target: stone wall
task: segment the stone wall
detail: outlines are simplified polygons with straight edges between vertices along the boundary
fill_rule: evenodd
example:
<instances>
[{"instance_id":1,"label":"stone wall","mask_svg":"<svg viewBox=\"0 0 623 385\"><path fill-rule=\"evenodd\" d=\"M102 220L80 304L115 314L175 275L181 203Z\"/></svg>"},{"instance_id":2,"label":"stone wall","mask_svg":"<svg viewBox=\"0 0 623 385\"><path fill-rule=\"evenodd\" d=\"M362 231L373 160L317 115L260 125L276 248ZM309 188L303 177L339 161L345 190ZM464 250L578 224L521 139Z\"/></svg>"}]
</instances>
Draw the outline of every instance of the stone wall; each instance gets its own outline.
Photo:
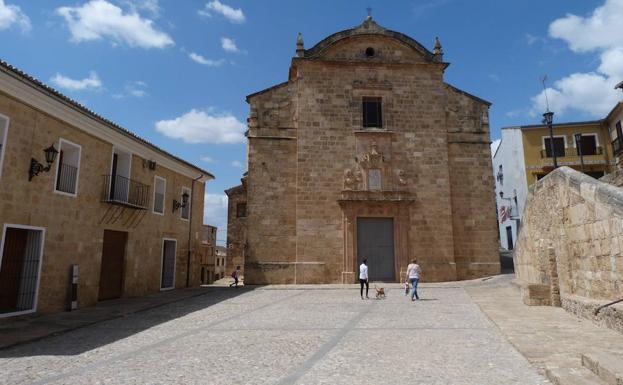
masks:
<instances>
[{"instance_id":1,"label":"stone wall","mask_svg":"<svg viewBox=\"0 0 623 385\"><path fill-rule=\"evenodd\" d=\"M245 205L247 213L248 211L246 188L246 178L242 178L242 184L231 188L225 191L228 197L228 212L226 249L227 253L225 272L232 272L239 265L244 273L245 259L245 251L247 242L246 213L243 214L238 212L239 205Z\"/></svg>"},{"instance_id":2,"label":"stone wall","mask_svg":"<svg viewBox=\"0 0 623 385\"><path fill-rule=\"evenodd\" d=\"M123 296L137 296L160 291L162 244L164 238L177 239L175 287L186 287L189 255L187 247L198 239L197 231L203 220L204 183L195 182L191 202L193 232L189 232L189 222L180 218L180 210L172 211L172 199L181 200L182 187L192 188L193 180L159 165L153 170L148 168L144 159L134 154L131 161L131 178L151 187L147 210L135 210L101 202L104 182L103 175L110 174L113 145L15 99L9 95L0 92L0 114L10 117L0 188L0 225L12 224L42 227L46 229L39 291L38 312L47 313L66 310L68 303L71 264L78 264L80 269L78 303L81 307L97 303L104 229L128 232L128 237L123 275ZM28 170L31 157L44 162L43 149L53 144L58 149L59 137L81 145L81 160L77 197L54 193L56 162L50 172L44 172L28 181ZM154 175L167 179L164 215L152 213ZM190 285L200 283L200 266L190 254Z\"/></svg>"},{"instance_id":3,"label":"stone wall","mask_svg":"<svg viewBox=\"0 0 623 385\"><path fill-rule=\"evenodd\" d=\"M522 296L525 303L535 305L560 305L575 313L580 313L577 303L584 299L587 306L595 308L598 304L623 297L623 256L620 251L623 244L623 189L599 181L567 167L561 167L535 184L529 194L515 253L515 271L522 290Z\"/></svg>"},{"instance_id":4,"label":"stone wall","mask_svg":"<svg viewBox=\"0 0 623 385\"><path fill-rule=\"evenodd\" d=\"M452 239L454 246L454 258L456 265L457 279L470 279L498 274L500 270L499 257L498 253L492 251L497 249L499 244L496 228L496 212L494 192L494 182L492 173L482 172L486 168L491 169L488 110L483 108L482 102L448 85L446 113L446 121L448 136L448 167L451 186L452 222ZM451 241L448 234L448 239L443 242Z\"/></svg>"}]
</instances>

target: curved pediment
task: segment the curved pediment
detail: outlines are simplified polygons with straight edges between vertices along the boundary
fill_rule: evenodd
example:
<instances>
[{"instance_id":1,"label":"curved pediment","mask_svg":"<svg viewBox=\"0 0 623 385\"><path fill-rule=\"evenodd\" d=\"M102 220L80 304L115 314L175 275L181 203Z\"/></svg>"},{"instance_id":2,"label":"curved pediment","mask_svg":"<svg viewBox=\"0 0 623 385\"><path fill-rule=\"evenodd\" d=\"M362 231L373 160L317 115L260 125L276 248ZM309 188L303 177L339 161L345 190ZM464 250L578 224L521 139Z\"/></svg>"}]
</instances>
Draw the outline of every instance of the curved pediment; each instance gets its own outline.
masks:
<instances>
[{"instance_id":1,"label":"curved pediment","mask_svg":"<svg viewBox=\"0 0 623 385\"><path fill-rule=\"evenodd\" d=\"M360 60L386 62L441 62L441 55L434 54L419 43L405 34L383 28L369 16L362 24L356 27L335 33L322 40L311 48L303 51L301 57L308 59L341 60Z\"/></svg>"}]
</instances>

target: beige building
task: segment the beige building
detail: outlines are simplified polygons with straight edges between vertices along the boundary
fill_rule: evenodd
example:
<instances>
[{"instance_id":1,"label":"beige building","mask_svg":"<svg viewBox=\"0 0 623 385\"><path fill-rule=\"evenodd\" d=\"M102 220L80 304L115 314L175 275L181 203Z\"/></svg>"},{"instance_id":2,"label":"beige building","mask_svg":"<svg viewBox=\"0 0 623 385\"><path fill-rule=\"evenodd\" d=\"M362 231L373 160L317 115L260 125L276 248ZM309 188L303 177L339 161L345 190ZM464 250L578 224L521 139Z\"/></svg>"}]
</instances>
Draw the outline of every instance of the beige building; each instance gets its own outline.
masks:
<instances>
[{"instance_id":1,"label":"beige building","mask_svg":"<svg viewBox=\"0 0 623 385\"><path fill-rule=\"evenodd\" d=\"M125 296L136 296L200 283L200 271L191 247L203 220L204 182L214 178L210 173L170 154L89 110L6 63L0 61L0 226L0 317L36 312L45 313L62 311L71 306L87 306L103 300Z\"/></svg>"},{"instance_id":2,"label":"beige building","mask_svg":"<svg viewBox=\"0 0 623 385\"><path fill-rule=\"evenodd\" d=\"M489 142L488 102L445 83L443 77L449 63L444 62L441 44L437 41L432 52L408 36L381 27L369 16L360 26L332 34L309 49L305 49L301 35L297 40L296 55L292 60L287 81L248 96L250 107L248 139L248 174L246 178L246 216L243 236L232 234L231 239L246 239L243 246L246 283L287 283L354 282L358 277L358 266L364 257L368 259L371 280L400 281L410 259L417 256L424 272L423 281L441 281L473 278L499 273L499 265Z\"/></svg>"},{"instance_id":3,"label":"beige building","mask_svg":"<svg viewBox=\"0 0 623 385\"><path fill-rule=\"evenodd\" d=\"M231 271L227 269L226 265L227 261L227 249L222 246L216 246L215 251L215 272L216 279L221 279L226 277L230 275Z\"/></svg>"},{"instance_id":4,"label":"beige building","mask_svg":"<svg viewBox=\"0 0 623 385\"><path fill-rule=\"evenodd\" d=\"M210 284L214 282L215 278L216 254L215 252L216 244L217 227L209 225L201 225L199 240L197 247L197 254L198 252L201 267L201 271L200 275L202 284Z\"/></svg>"}]
</instances>

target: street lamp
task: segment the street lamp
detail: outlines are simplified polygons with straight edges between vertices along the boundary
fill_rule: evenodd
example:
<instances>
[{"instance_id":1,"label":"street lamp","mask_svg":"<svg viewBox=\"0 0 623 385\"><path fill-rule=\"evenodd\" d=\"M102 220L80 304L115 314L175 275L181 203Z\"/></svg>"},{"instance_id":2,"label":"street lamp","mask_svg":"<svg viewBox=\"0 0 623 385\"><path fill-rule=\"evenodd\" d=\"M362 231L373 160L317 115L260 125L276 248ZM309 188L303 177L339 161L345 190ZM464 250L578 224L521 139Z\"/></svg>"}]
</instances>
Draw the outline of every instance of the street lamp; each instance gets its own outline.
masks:
<instances>
[{"instance_id":1,"label":"street lamp","mask_svg":"<svg viewBox=\"0 0 623 385\"><path fill-rule=\"evenodd\" d=\"M188 204L189 194L186 192L185 191L182 195L182 201L180 202L175 199L173 201L172 209L174 213L177 209L181 208L185 208Z\"/></svg>"},{"instance_id":2,"label":"street lamp","mask_svg":"<svg viewBox=\"0 0 623 385\"><path fill-rule=\"evenodd\" d=\"M44 149L45 159L48 166L45 166L39 162L34 158L31 158L31 161L29 169L29 181L30 181L41 172L46 172L50 171L52 163L54 162L59 152L55 148L53 144L49 147Z\"/></svg>"},{"instance_id":3,"label":"street lamp","mask_svg":"<svg viewBox=\"0 0 623 385\"><path fill-rule=\"evenodd\" d=\"M553 125L552 127L554 113L548 110L548 111L543 114L543 123L547 125L549 129L550 137L550 148L551 154L553 158L553 166L555 170L558 167L556 154L555 151L553 131Z\"/></svg>"},{"instance_id":4,"label":"street lamp","mask_svg":"<svg viewBox=\"0 0 623 385\"><path fill-rule=\"evenodd\" d=\"M584 164L582 148L582 134L577 132L574 136L579 157L580 157L581 167L581 171L584 172Z\"/></svg>"}]
</instances>

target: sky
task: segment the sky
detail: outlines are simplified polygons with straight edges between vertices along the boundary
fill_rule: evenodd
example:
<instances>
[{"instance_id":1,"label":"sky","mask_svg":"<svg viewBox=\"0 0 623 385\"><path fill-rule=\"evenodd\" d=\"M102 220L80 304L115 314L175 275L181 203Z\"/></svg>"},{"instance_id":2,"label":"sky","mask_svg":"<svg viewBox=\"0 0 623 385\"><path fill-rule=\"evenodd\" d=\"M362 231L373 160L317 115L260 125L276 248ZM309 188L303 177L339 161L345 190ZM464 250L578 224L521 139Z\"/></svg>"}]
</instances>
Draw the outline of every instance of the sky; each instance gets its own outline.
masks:
<instances>
[{"instance_id":1,"label":"sky","mask_svg":"<svg viewBox=\"0 0 623 385\"><path fill-rule=\"evenodd\" d=\"M500 139L500 127L538 123L546 107L542 79L546 75L547 98L556 122L603 118L623 94L613 88L623 77L623 0L312 0L53 0L39 1L0 0L0 58L168 151L212 172L217 178L206 185L204 222L219 226L218 239L222 245L226 236L226 189L238 184L246 166L246 146L244 134L248 112L245 96L286 80L298 33L302 33L307 49L328 35L361 24L370 7L374 19L385 28L405 33L432 50L435 37L440 37L446 60L451 63L445 74L445 81L493 103L490 110L491 140Z\"/></svg>"}]
</instances>

